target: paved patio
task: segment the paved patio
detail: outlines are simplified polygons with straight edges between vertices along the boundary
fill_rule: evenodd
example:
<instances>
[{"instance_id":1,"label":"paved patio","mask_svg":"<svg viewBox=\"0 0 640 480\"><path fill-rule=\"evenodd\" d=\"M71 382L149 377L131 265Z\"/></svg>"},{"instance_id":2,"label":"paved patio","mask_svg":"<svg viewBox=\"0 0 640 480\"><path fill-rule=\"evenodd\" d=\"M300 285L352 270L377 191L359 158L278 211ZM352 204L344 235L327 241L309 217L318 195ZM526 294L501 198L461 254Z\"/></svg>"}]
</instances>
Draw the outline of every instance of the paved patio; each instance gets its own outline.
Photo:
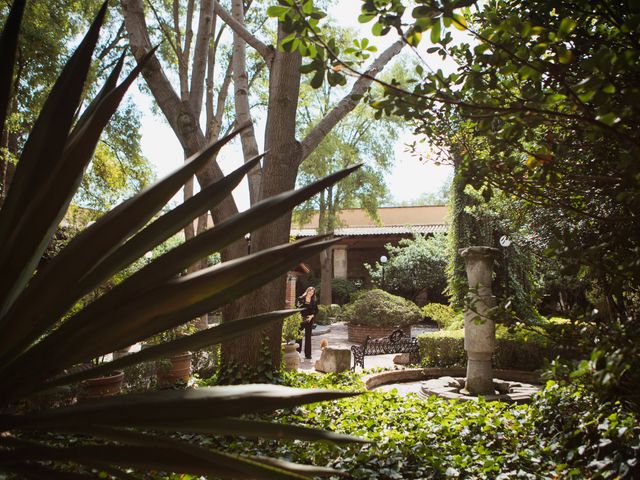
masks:
<instances>
[{"instance_id":1,"label":"paved patio","mask_svg":"<svg viewBox=\"0 0 640 480\"><path fill-rule=\"evenodd\" d=\"M343 322L333 323L329 328L318 325L312 337L312 359L306 360L302 355L299 370L310 372L315 372L315 362L319 359L321 354L320 343L323 339L327 339L331 348L344 348L349 349L354 343L347 340L347 325ZM368 356L365 359L366 369L379 368L394 368L396 365L392 362L396 354ZM412 327L412 336L434 329L417 326L419 327ZM356 371L362 371L361 367L357 367ZM351 361L353 365L353 356Z\"/></svg>"}]
</instances>

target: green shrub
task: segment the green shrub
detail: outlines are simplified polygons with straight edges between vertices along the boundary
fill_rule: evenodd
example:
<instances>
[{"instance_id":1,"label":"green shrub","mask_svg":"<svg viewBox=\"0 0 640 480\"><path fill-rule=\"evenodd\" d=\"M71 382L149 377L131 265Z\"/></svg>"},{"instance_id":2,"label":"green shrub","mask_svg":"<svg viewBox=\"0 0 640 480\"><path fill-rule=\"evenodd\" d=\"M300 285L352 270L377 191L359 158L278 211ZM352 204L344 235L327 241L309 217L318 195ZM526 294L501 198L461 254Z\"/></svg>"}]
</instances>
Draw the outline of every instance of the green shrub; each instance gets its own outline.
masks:
<instances>
[{"instance_id":1,"label":"green shrub","mask_svg":"<svg viewBox=\"0 0 640 480\"><path fill-rule=\"evenodd\" d=\"M328 325L332 323L329 316L330 306L326 305L318 305L318 311L314 317L314 323L321 325Z\"/></svg>"},{"instance_id":2,"label":"green shrub","mask_svg":"<svg viewBox=\"0 0 640 480\"><path fill-rule=\"evenodd\" d=\"M532 371L542 369L547 362L555 357L556 353L544 336L535 332L521 331L514 334L498 327L496 349L493 356L493 367L500 369L511 369ZM418 337L422 365L428 367L466 367L466 354L464 348L464 330L448 331L444 330L436 332L423 334Z\"/></svg>"},{"instance_id":3,"label":"green shrub","mask_svg":"<svg viewBox=\"0 0 640 480\"><path fill-rule=\"evenodd\" d=\"M357 286L353 282L346 279L340 278L334 278L331 283L332 293L332 301L337 304L342 305L347 304L350 300L350 296L353 292L357 291Z\"/></svg>"},{"instance_id":4,"label":"green shrub","mask_svg":"<svg viewBox=\"0 0 640 480\"><path fill-rule=\"evenodd\" d=\"M359 299L362 295L366 294L369 290L367 289L360 289L351 293L349 299L349 303L352 303Z\"/></svg>"},{"instance_id":5,"label":"green shrub","mask_svg":"<svg viewBox=\"0 0 640 480\"><path fill-rule=\"evenodd\" d=\"M316 324L323 325L331 325L338 315L342 309L340 305L334 304L329 305L318 305L318 311L314 319Z\"/></svg>"},{"instance_id":6,"label":"green shrub","mask_svg":"<svg viewBox=\"0 0 640 480\"><path fill-rule=\"evenodd\" d=\"M418 340L420 351L421 365L427 367L440 367L444 368L453 367L462 367L466 365L466 355L464 349L464 333L462 329L457 331L441 331L419 335Z\"/></svg>"},{"instance_id":7,"label":"green shrub","mask_svg":"<svg viewBox=\"0 0 640 480\"><path fill-rule=\"evenodd\" d=\"M452 318L450 322L446 325L445 330L450 331L454 331L459 330L464 328L464 316L463 312L459 312Z\"/></svg>"},{"instance_id":8,"label":"green shrub","mask_svg":"<svg viewBox=\"0 0 640 480\"><path fill-rule=\"evenodd\" d=\"M338 318L351 324L377 326L401 326L415 324L421 321L422 315L420 308L410 301L398 296L393 295L378 289L368 290L352 303L345 305Z\"/></svg>"},{"instance_id":9,"label":"green shrub","mask_svg":"<svg viewBox=\"0 0 640 480\"><path fill-rule=\"evenodd\" d=\"M302 321L301 313L297 312L293 314L288 316L283 320L282 333L282 342L287 343L290 341L294 341L302 337L302 333L300 325Z\"/></svg>"},{"instance_id":10,"label":"green shrub","mask_svg":"<svg viewBox=\"0 0 640 480\"><path fill-rule=\"evenodd\" d=\"M423 316L432 320L437 323L440 328L445 328L452 323L456 315L455 311L450 306L437 303L430 303L423 306L422 309Z\"/></svg>"}]
</instances>

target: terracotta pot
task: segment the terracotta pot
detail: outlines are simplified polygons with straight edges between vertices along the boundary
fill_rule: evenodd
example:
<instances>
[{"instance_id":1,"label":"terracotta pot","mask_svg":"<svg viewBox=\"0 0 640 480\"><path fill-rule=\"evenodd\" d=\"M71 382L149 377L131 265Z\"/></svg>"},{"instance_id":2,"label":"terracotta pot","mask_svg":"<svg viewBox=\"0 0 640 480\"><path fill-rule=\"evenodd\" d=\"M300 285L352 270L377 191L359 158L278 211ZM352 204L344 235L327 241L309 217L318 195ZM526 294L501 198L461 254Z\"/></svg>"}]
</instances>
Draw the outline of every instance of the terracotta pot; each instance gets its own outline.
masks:
<instances>
[{"instance_id":1,"label":"terracotta pot","mask_svg":"<svg viewBox=\"0 0 640 480\"><path fill-rule=\"evenodd\" d=\"M191 374L191 365L192 355L189 351L184 353L176 354L162 361L156 363L156 374L159 385L164 386L173 385L177 383L187 383Z\"/></svg>"},{"instance_id":2,"label":"terracotta pot","mask_svg":"<svg viewBox=\"0 0 640 480\"><path fill-rule=\"evenodd\" d=\"M89 379L81 383L83 391L81 396L84 398L93 398L97 397L115 395L121 392L124 375L124 371L114 371L111 375Z\"/></svg>"},{"instance_id":3,"label":"terracotta pot","mask_svg":"<svg viewBox=\"0 0 640 480\"><path fill-rule=\"evenodd\" d=\"M288 370L295 370L299 368L300 362L300 356L296 349L298 345L294 343L292 344L285 344L284 348L285 352L284 356L285 368Z\"/></svg>"}]
</instances>

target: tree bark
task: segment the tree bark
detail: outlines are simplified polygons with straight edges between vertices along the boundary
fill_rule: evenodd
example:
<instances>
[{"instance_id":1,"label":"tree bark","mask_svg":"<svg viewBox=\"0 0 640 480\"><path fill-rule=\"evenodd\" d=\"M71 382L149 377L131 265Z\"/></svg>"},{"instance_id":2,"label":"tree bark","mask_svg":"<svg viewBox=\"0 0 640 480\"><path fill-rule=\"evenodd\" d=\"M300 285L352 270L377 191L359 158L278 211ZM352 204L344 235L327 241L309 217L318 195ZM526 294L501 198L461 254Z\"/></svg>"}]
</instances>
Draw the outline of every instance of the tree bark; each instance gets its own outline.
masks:
<instances>
[{"instance_id":1,"label":"tree bark","mask_svg":"<svg viewBox=\"0 0 640 480\"><path fill-rule=\"evenodd\" d=\"M242 37L236 32L234 32L233 39L233 75L234 85L235 107L237 122L242 125L251 122L250 108L249 103L249 85L248 76L246 68L246 44ZM241 142L245 161L258 155L259 151L254 128L250 128L241 133ZM250 205L257 203L259 197L262 174L260 166L257 166L248 173L248 179L250 199ZM244 4L243 0L233 0L232 5L232 12L233 18L244 25Z\"/></svg>"},{"instance_id":2,"label":"tree bark","mask_svg":"<svg viewBox=\"0 0 640 480\"><path fill-rule=\"evenodd\" d=\"M290 189L294 188L301 154L300 144L296 141L295 133L297 105L299 96L301 56L297 53L292 53L277 51L270 71L268 112L265 136L265 149L270 151L264 160L262 186L259 198L264 199ZM274 324L260 332L251 333L239 340L228 342L222 345L222 362L256 366L260 361L260 350L266 337L269 337L269 348L273 368L280 368L281 321ZM285 277L280 277L261 288L251 295L251 301L242 301L239 314L243 316L284 308L285 298ZM275 221L251 234L251 247L253 252L259 251L289 242L291 213L287 213ZM287 35L279 24L278 33L278 42Z\"/></svg>"}]
</instances>

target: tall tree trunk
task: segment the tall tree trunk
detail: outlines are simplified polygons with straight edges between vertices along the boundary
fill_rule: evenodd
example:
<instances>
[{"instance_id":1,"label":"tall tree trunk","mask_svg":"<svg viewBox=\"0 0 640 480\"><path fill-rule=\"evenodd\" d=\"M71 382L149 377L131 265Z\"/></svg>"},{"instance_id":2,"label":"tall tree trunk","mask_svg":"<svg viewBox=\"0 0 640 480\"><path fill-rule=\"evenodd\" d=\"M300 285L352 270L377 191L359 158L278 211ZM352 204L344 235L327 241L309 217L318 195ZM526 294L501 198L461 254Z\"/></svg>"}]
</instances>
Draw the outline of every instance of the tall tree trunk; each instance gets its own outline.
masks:
<instances>
[{"instance_id":1,"label":"tall tree trunk","mask_svg":"<svg viewBox=\"0 0 640 480\"><path fill-rule=\"evenodd\" d=\"M332 301L332 295L333 261L332 248L330 247L320 253L320 294L319 303L323 305L331 305Z\"/></svg>"},{"instance_id":2,"label":"tall tree trunk","mask_svg":"<svg viewBox=\"0 0 640 480\"><path fill-rule=\"evenodd\" d=\"M333 257L333 248L331 247L320 253L320 294L319 303L325 305L330 305L332 301ZM333 188L329 187L326 192L322 192L319 211L319 223L318 234L333 234L332 209L332 204Z\"/></svg>"},{"instance_id":3,"label":"tall tree trunk","mask_svg":"<svg viewBox=\"0 0 640 480\"><path fill-rule=\"evenodd\" d=\"M268 113L265 136L265 148L270 153L264 158L263 177L266 181L262 181L260 198L264 199L294 188L298 169L302 154L300 145L295 136L296 114L299 95L301 56L297 53L290 53L278 51L275 55L270 72ZM260 349L267 336L269 340L269 348L273 367L278 369L280 364L281 322L276 323L262 331L249 334L241 339L222 344L222 356L224 361L241 365L257 365L260 360ZM251 296L251 301L241 301L240 315L244 316L284 308L285 299L285 277L280 277L261 288ZM267 226L251 233L251 251L256 252L278 245L288 243L290 233L291 213L287 213ZM279 25L278 34L278 42L287 35Z\"/></svg>"}]
</instances>

